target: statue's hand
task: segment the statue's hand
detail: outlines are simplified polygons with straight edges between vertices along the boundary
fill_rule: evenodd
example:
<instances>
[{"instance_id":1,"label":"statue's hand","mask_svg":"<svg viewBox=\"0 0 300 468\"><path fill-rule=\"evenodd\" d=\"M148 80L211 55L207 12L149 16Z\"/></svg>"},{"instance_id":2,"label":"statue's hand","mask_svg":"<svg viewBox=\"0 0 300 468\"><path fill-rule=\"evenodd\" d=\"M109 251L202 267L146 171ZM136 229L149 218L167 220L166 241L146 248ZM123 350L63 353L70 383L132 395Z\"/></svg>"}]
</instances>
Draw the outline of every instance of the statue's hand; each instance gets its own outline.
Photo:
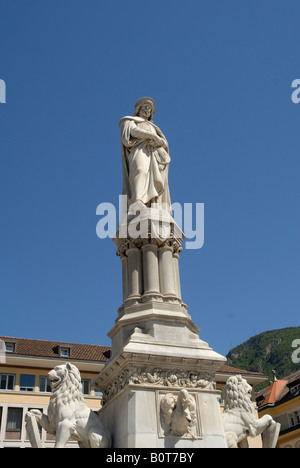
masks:
<instances>
[{"instance_id":1,"label":"statue's hand","mask_svg":"<svg viewBox=\"0 0 300 468\"><path fill-rule=\"evenodd\" d=\"M165 146L165 142L164 139L156 135L153 135L150 140L150 142L151 146L158 147L163 147Z\"/></svg>"}]
</instances>

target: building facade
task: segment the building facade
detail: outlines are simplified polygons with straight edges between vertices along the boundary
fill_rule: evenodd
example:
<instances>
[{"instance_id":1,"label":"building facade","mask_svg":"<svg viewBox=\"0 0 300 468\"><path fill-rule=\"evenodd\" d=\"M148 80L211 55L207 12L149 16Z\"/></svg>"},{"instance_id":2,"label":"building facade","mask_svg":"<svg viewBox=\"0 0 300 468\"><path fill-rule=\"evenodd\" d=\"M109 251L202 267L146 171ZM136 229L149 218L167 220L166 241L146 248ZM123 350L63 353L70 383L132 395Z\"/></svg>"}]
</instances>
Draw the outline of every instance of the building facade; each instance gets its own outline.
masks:
<instances>
[{"instance_id":1,"label":"building facade","mask_svg":"<svg viewBox=\"0 0 300 468\"><path fill-rule=\"evenodd\" d=\"M281 429L278 440L277 447L280 448L300 448L300 369L298 371L280 380L275 377L273 382L269 386L258 393L256 399L258 407L259 417L269 414L272 416L275 421L281 423Z\"/></svg>"},{"instance_id":2,"label":"building facade","mask_svg":"<svg viewBox=\"0 0 300 468\"><path fill-rule=\"evenodd\" d=\"M0 448L18 447L22 448L31 447L25 428L25 414L31 409L38 409L42 412L47 412L51 391L47 376L48 372L56 366L68 361L75 365L80 371L82 379L83 391L86 404L94 411L98 411L101 406L101 395L97 393L91 383L104 365L110 348L101 346L36 340L5 337L0 337L2 350L0 357ZM46 433L44 429L40 428L42 447L54 447L54 436ZM67 443L69 447L77 447L77 442L71 440Z\"/></svg>"}]
</instances>

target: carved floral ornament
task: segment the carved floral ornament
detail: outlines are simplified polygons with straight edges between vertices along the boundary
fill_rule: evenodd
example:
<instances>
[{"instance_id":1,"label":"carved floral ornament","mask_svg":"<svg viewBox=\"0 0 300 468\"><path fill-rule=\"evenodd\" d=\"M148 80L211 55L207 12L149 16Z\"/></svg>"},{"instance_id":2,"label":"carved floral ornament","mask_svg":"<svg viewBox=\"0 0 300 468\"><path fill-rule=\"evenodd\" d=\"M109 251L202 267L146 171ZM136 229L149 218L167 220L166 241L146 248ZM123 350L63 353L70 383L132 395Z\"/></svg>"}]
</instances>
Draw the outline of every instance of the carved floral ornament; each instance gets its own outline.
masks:
<instances>
[{"instance_id":1,"label":"carved floral ornament","mask_svg":"<svg viewBox=\"0 0 300 468\"><path fill-rule=\"evenodd\" d=\"M133 366L120 373L118 377L110 384L104 387L103 382L96 384L103 394L103 399L102 404L105 405L126 387L129 386L136 385L164 387L187 388L193 388L214 390L216 387L215 382L211 375L192 371L176 370L163 370L158 368L150 370Z\"/></svg>"}]
</instances>

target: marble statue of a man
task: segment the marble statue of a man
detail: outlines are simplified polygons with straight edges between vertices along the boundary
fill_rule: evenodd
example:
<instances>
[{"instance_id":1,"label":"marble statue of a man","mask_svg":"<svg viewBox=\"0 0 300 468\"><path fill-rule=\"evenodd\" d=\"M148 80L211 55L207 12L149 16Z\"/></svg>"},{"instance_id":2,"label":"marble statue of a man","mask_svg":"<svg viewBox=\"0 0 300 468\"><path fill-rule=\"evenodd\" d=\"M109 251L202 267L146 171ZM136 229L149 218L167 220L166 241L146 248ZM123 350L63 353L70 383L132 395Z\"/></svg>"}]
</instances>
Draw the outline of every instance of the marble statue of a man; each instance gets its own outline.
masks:
<instances>
[{"instance_id":1,"label":"marble statue of a man","mask_svg":"<svg viewBox=\"0 0 300 468\"><path fill-rule=\"evenodd\" d=\"M134 209L138 207L142 209L146 206L150 206L155 203L169 210L171 206L168 182L168 172L170 160L168 145L166 138L158 127L152 121L155 110L155 101L147 96L138 100L135 106L135 113L131 116L126 116L121 119L120 124L122 154L123 176L123 195L127 195L128 206Z\"/></svg>"}]
</instances>

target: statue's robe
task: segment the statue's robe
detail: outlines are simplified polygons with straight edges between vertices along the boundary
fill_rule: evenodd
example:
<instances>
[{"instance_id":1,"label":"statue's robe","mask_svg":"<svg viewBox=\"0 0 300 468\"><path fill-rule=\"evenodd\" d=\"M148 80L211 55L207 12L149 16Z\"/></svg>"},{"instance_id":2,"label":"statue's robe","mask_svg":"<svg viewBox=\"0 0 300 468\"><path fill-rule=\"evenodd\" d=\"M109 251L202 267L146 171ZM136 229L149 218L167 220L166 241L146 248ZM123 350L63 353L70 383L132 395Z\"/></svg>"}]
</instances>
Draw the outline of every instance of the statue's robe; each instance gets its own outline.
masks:
<instances>
[{"instance_id":1,"label":"statue's robe","mask_svg":"<svg viewBox=\"0 0 300 468\"><path fill-rule=\"evenodd\" d=\"M122 155L123 179L123 195L127 195L128 199L128 206L139 200L147 206L154 202L169 208L171 205L168 182L168 174L170 159L167 140L159 128L151 122L136 116L127 116L121 119L120 124ZM154 147L149 144L149 139L135 138L130 134L133 128L138 128L157 135L165 140L167 150L162 147Z\"/></svg>"}]
</instances>

